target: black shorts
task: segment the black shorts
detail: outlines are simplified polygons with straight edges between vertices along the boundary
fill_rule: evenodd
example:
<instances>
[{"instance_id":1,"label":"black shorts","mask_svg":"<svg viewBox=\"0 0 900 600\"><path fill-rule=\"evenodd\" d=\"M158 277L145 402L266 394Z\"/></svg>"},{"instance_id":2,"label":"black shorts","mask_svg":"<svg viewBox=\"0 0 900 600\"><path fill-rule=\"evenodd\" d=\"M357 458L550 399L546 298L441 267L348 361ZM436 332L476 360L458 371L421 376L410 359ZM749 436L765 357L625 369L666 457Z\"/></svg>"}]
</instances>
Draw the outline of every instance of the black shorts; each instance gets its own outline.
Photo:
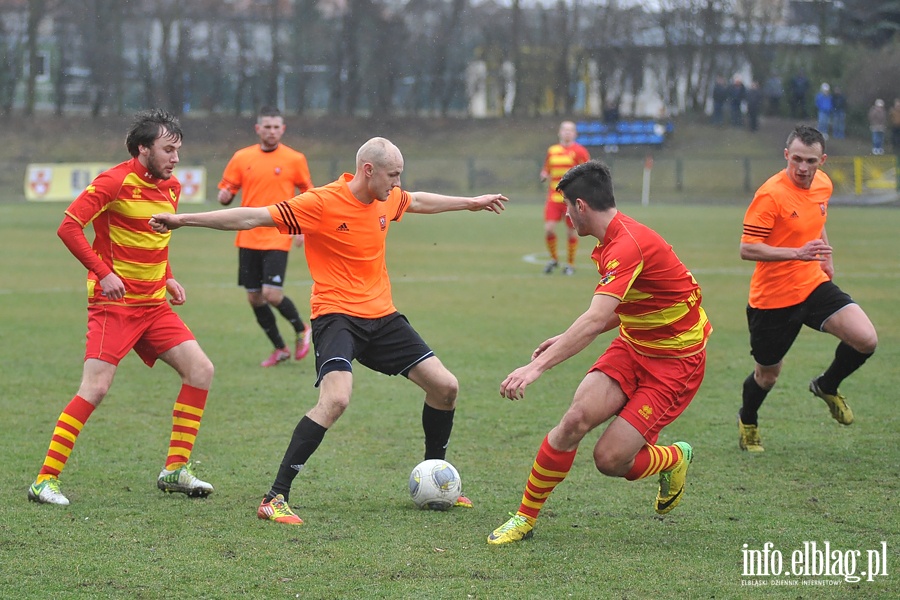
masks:
<instances>
[{"instance_id":1,"label":"black shorts","mask_svg":"<svg viewBox=\"0 0 900 600\"><path fill-rule=\"evenodd\" d=\"M313 344L315 349L317 378L315 383L317 387L326 373L333 371L352 371L352 360L356 360L361 364L375 371L389 375L402 375L407 377L410 369L435 354L400 312L396 312L381 318L373 319L360 318L337 313L323 315L311 320Z\"/></svg>"},{"instance_id":2,"label":"black shorts","mask_svg":"<svg viewBox=\"0 0 900 600\"><path fill-rule=\"evenodd\" d=\"M853 299L830 280L821 284L800 304L776 309L757 309L747 306L747 318L750 335L751 354L760 366L773 366L781 362L797 337L803 325L821 331L829 318L847 306L853 304Z\"/></svg>"},{"instance_id":3,"label":"black shorts","mask_svg":"<svg viewBox=\"0 0 900 600\"><path fill-rule=\"evenodd\" d=\"M239 265L238 284L244 287L249 291L260 291L263 285L280 288L284 286L289 252L279 250L260 250L239 248Z\"/></svg>"}]
</instances>

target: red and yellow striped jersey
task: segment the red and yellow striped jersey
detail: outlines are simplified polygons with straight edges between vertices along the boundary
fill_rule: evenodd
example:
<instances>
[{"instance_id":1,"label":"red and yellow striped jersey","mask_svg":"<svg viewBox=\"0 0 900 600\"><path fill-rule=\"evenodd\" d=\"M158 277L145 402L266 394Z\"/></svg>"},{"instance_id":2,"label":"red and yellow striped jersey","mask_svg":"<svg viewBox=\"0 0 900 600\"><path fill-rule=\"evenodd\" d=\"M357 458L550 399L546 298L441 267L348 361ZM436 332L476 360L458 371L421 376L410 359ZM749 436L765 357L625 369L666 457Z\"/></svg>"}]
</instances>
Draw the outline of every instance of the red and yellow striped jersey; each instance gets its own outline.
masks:
<instances>
[{"instance_id":1,"label":"red and yellow striped jersey","mask_svg":"<svg viewBox=\"0 0 900 600\"><path fill-rule=\"evenodd\" d=\"M311 319L324 314L337 313L364 318L379 318L395 312L385 258L385 244L390 221L400 221L412 200L410 194L398 188L393 188L386 201L374 201L366 205L355 198L347 185L353 178L353 174L345 173L336 182L312 190L268 208L279 231L294 235L302 233L305 237L304 248L309 269L313 282L311 300Z\"/></svg>"},{"instance_id":2,"label":"red and yellow striped jersey","mask_svg":"<svg viewBox=\"0 0 900 600\"><path fill-rule=\"evenodd\" d=\"M543 169L548 175L549 187L547 201L564 203L564 197L556 188L564 174L573 167L591 160L588 150L580 144L574 142L567 146L556 144L549 147L545 160Z\"/></svg>"},{"instance_id":3,"label":"red and yellow striped jersey","mask_svg":"<svg viewBox=\"0 0 900 600\"><path fill-rule=\"evenodd\" d=\"M84 228L91 223L95 235L92 248L101 261L123 281L126 291L124 299L112 302L102 295L97 274L89 270L87 282L88 300L90 304L154 305L166 302L166 281L171 275L168 264L168 246L171 234L160 234L153 231L147 222L154 213L176 213L182 187L174 176L164 181L151 175L138 159L134 158L103 172L70 204L65 213Z\"/></svg>"},{"instance_id":4,"label":"red and yellow striped jersey","mask_svg":"<svg viewBox=\"0 0 900 600\"><path fill-rule=\"evenodd\" d=\"M620 320L620 336L640 354L653 357L684 357L693 355L704 349L712 329L705 312L701 306L701 289L691 273L678 258L670 246L657 232L618 211L609 225L603 241L597 244L592 254L601 278L594 293L613 296L621 301L616 310Z\"/></svg>"},{"instance_id":5,"label":"red and yellow striped jersey","mask_svg":"<svg viewBox=\"0 0 900 600\"><path fill-rule=\"evenodd\" d=\"M822 171L818 169L809 190L797 187L784 170L770 178L759 188L745 214L741 242L746 244L761 243L777 247L802 247L805 243L821 237L826 223L828 202L832 193L833 185L829 177ZM749 303L751 307L761 309L782 308L802 303L816 287L828 279L819 261L783 261L757 262L750 284Z\"/></svg>"},{"instance_id":6,"label":"red and yellow striped jersey","mask_svg":"<svg viewBox=\"0 0 900 600\"><path fill-rule=\"evenodd\" d=\"M283 144L268 152L262 150L259 143L236 151L226 167L222 179L218 185L218 189L228 189L233 195L242 190L241 206L259 207L272 205L293 197L297 190L304 192L313 187L307 161L305 155ZM235 243L236 247L258 250L290 250L292 239L269 227L260 227L237 232Z\"/></svg>"}]
</instances>

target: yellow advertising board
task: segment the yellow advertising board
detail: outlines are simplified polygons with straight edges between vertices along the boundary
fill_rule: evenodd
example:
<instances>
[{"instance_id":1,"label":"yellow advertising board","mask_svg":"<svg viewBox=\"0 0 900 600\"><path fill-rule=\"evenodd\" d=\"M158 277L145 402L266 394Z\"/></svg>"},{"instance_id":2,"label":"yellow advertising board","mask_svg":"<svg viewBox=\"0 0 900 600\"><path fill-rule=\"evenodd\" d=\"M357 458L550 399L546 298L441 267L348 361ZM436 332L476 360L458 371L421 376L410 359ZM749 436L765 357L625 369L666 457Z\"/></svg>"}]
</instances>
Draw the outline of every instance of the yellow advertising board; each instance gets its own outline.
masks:
<instances>
[{"instance_id":1,"label":"yellow advertising board","mask_svg":"<svg viewBox=\"0 0 900 600\"><path fill-rule=\"evenodd\" d=\"M31 164L27 165L24 187L25 198L29 201L62 201L71 202L83 191L98 174L112 166L104 163L55 163L51 164ZM182 185L181 203L203 203L205 199L206 173L205 167L178 167L174 173Z\"/></svg>"}]
</instances>

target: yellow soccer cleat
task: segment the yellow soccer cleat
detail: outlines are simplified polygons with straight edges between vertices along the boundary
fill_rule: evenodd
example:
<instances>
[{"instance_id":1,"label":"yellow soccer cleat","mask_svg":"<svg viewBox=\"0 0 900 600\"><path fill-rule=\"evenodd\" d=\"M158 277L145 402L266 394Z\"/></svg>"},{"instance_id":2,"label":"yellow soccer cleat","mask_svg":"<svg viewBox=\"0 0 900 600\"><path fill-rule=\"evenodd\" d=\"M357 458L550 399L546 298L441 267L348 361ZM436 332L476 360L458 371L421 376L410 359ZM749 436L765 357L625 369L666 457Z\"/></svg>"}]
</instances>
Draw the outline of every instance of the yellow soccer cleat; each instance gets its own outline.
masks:
<instances>
[{"instance_id":1,"label":"yellow soccer cleat","mask_svg":"<svg viewBox=\"0 0 900 600\"><path fill-rule=\"evenodd\" d=\"M738 415L739 439L739 446L741 450L747 451L753 453L760 453L764 451L759 434L759 430L757 425L747 425L742 422L740 415Z\"/></svg>"},{"instance_id":2,"label":"yellow soccer cleat","mask_svg":"<svg viewBox=\"0 0 900 600\"><path fill-rule=\"evenodd\" d=\"M810 392L825 401L829 408L832 417L841 424L848 425L853 423L854 417L851 409L846 402L846 398L837 391L834 395L823 392L818 383L818 377L810 381L809 388Z\"/></svg>"},{"instance_id":3,"label":"yellow soccer cleat","mask_svg":"<svg viewBox=\"0 0 900 600\"><path fill-rule=\"evenodd\" d=\"M670 469L659 473L659 489L655 506L657 514L666 514L678 505L684 493L687 470L693 458L693 449L687 442L676 442L675 445L682 451L682 458Z\"/></svg>"},{"instance_id":4,"label":"yellow soccer cleat","mask_svg":"<svg viewBox=\"0 0 900 600\"><path fill-rule=\"evenodd\" d=\"M504 544L518 541L528 539L532 536L535 520L517 513L518 514L511 514L511 518L505 523L496 529L488 536L487 540L489 544L496 545Z\"/></svg>"}]
</instances>

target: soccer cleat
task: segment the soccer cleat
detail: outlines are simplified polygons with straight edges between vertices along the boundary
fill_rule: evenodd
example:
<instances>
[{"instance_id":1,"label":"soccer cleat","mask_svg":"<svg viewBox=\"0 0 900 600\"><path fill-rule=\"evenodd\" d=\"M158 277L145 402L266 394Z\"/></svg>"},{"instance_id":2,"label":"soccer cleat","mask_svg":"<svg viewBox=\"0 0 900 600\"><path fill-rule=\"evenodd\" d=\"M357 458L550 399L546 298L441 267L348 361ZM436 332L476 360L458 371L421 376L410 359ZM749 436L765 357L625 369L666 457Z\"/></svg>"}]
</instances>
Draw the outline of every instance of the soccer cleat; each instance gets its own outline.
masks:
<instances>
[{"instance_id":1,"label":"soccer cleat","mask_svg":"<svg viewBox=\"0 0 900 600\"><path fill-rule=\"evenodd\" d=\"M270 500L264 497L258 509L257 514L259 519L270 520L279 523L293 525L302 525L304 521L296 515L285 501L282 494L279 494Z\"/></svg>"},{"instance_id":2,"label":"soccer cleat","mask_svg":"<svg viewBox=\"0 0 900 600\"><path fill-rule=\"evenodd\" d=\"M190 497L205 497L212 493L214 489L212 485L197 478L192 472L189 463L177 469L173 470L164 469L161 471L157 481L157 485L159 489L165 492L170 493L176 492L185 494Z\"/></svg>"},{"instance_id":3,"label":"soccer cleat","mask_svg":"<svg viewBox=\"0 0 900 600\"><path fill-rule=\"evenodd\" d=\"M765 452L761 442L757 425L747 425L743 423L739 413L738 417L739 437L739 446L741 450L756 453Z\"/></svg>"},{"instance_id":4,"label":"soccer cleat","mask_svg":"<svg viewBox=\"0 0 900 600\"><path fill-rule=\"evenodd\" d=\"M834 395L823 392L818 384L818 378L814 378L809 385L809 391L826 402L833 418L840 423L846 425L852 424L854 419L852 411L846 402L846 398L837 391Z\"/></svg>"},{"instance_id":5,"label":"soccer cleat","mask_svg":"<svg viewBox=\"0 0 900 600\"><path fill-rule=\"evenodd\" d=\"M311 331L311 327L307 326L302 333L297 334L295 352L294 356L295 360L300 360L307 356L310 350Z\"/></svg>"},{"instance_id":6,"label":"soccer cleat","mask_svg":"<svg viewBox=\"0 0 900 600\"><path fill-rule=\"evenodd\" d=\"M670 469L659 473L659 489L655 507L658 514L666 514L678 505L684 493L687 470L693 458L693 449L687 442L676 442L675 445L682 451L682 458Z\"/></svg>"},{"instance_id":7,"label":"soccer cleat","mask_svg":"<svg viewBox=\"0 0 900 600\"><path fill-rule=\"evenodd\" d=\"M493 531L487 538L488 543L494 545L499 545L518 541L528 539L533 536L533 530L535 519L531 519L518 513L514 514L510 513L511 517L508 521Z\"/></svg>"},{"instance_id":8,"label":"soccer cleat","mask_svg":"<svg viewBox=\"0 0 900 600\"><path fill-rule=\"evenodd\" d=\"M473 504L471 500L464 495L460 495L454 505L456 507L469 508L473 508Z\"/></svg>"},{"instance_id":9,"label":"soccer cleat","mask_svg":"<svg viewBox=\"0 0 900 600\"><path fill-rule=\"evenodd\" d=\"M46 480L40 483L35 482L30 487L28 491L28 499L31 501L46 504L52 504L62 506L67 506L71 503L60 490L58 479L54 477Z\"/></svg>"},{"instance_id":10,"label":"soccer cleat","mask_svg":"<svg viewBox=\"0 0 900 600\"><path fill-rule=\"evenodd\" d=\"M550 260L546 265L544 269L544 273L547 274L553 273L551 272L558 267L558 261L556 260Z\"/></svg>"},{"instance_id":11,"label":"soccer cleat","mask_svg":"<svg viewBox=\"0 0 900 600\"><path fill-rule=\"evenodd\" d=\"M575 271L574 267L570 265L568 265L563 268L562 273L564 275L569 276L574 275Z\"/></svg>"},{"instance_id":12,"label":"soccer cleat","mask_svg":"<svg viewBox=\"0 0 900 600\"><path fill-rule=\"evenodd\" d=\"M260 366L265 367L271 367L290 359L291 353L287 347L274 350L272 354L267 359L262 362Z\"/></svg>"}]
</instances>

